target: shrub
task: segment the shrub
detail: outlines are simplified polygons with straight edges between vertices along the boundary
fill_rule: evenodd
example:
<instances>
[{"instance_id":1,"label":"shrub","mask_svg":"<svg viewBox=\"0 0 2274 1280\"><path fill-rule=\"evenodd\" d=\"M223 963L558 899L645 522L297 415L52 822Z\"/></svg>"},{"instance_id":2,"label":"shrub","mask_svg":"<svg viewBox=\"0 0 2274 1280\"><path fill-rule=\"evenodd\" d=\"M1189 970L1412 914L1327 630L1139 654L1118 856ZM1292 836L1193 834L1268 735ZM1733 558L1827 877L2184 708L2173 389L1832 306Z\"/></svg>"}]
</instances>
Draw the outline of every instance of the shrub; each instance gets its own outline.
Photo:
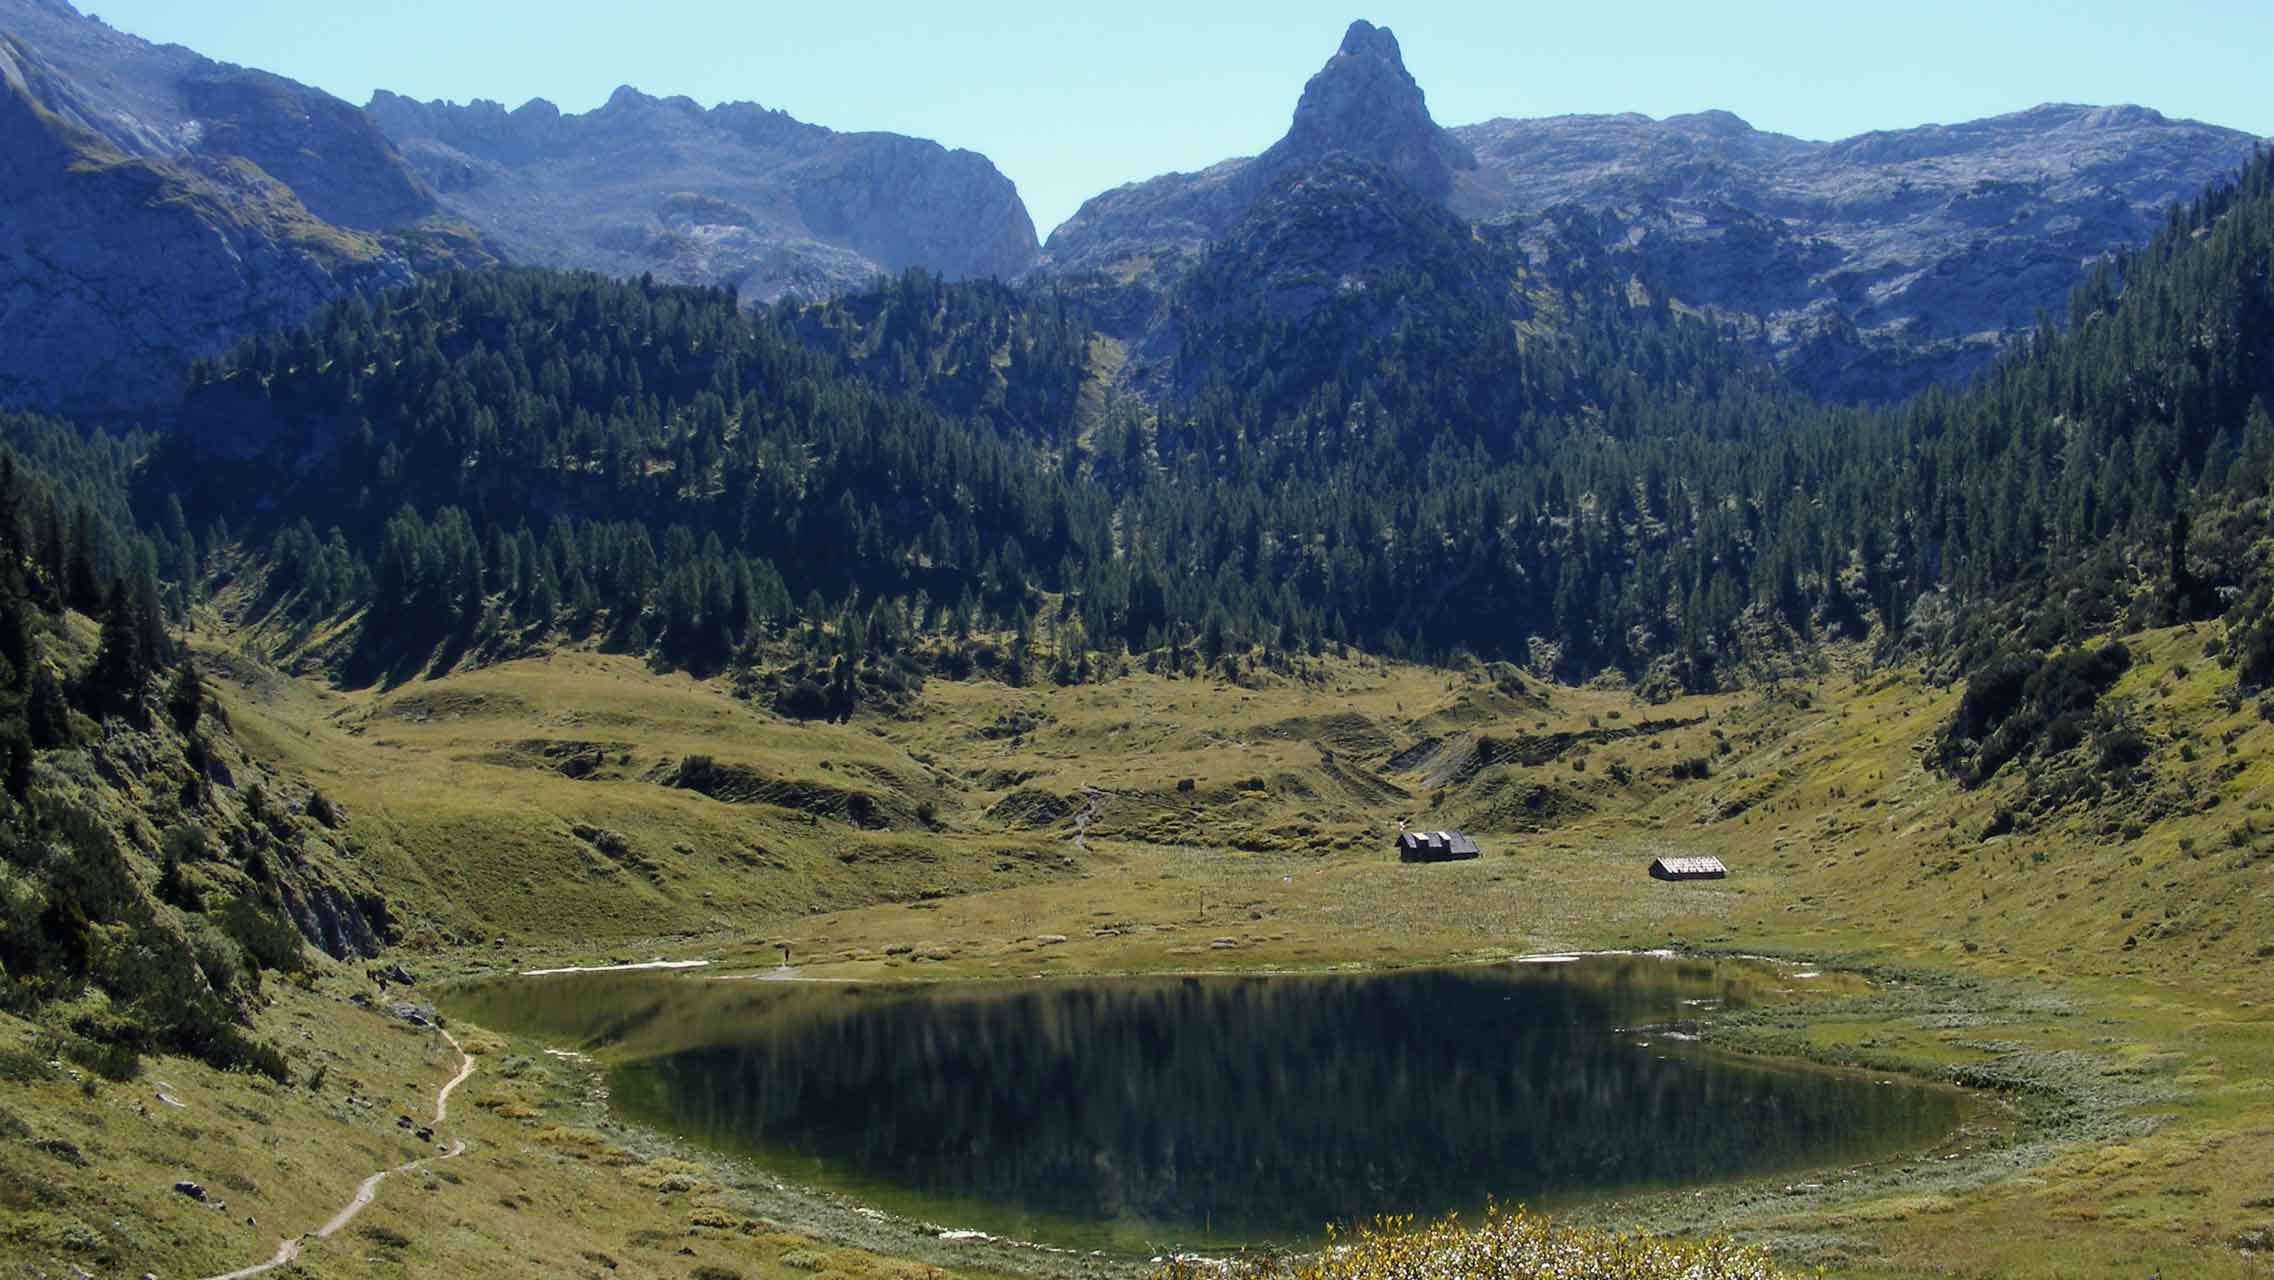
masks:
<instances>
[{"instance_id":1,"label":"shrub","mask_svg":"<svg viewBox=\"0 0 2274 1280\"><path fill-rule=\"evenodd\" d=\"M186 876L181 858L169 853L163 858L161 874L155 889L160 900L186 911L201 911L203 907L202 896Z\"/></svg>"},{"instance_id":2,"label":"shrub","mask_svg":"<svg viewBox=\"0 0 2274 1280\"><path fill-rule=\"evenodd\" d=\"M2096 745L2100 768L2105 772L2116 772L2133 768L2145 761L2150 751L2150 745L2142 734L2127 726L2118 726L2105 731L2100 736Z\"/></svg>"},{"instance_id":3,"label":"shrub","mask_svg":"<svg viewBox=\"0 0 2274 1280\"><path fill-rule=\"evenodd\" d=\"M244 898L234 898L225 903L218 915L221 928L260 968L284 972L297 971L306 965L301 936L295 926L278 912Z\"/></svg>"},{"instance_id":4,"label":"shrub","mask_svg":"<svg viewBox=\"0 0 2274 1280\"><path fill-rule=\"evenodd\" d=\"M2093 649L2079 649L2054 657L2003 651L1987 660L1971 674L1958 708L1943 730L1936 762L1970 787L1981 786L2013 760L2060 753L2083 743L2090 715L2100 698L2132 666L2133 654L2119 641Z\"/></svg>"},{"instance_id":5,"label":"shrub","mask_svg":"<svg viewBox=\"0 0 2274 1280\"><path fill-rule=\"evenodd\" d=\"M359 1228L358 1233L379 1247L398 1250L407 1248L413 1243L410 1238L388 1227L374 1224Z\"/></svg>"},{"instance_id":6,"label":"shrub","mask_svg":"<svg viewBox=\"0 0 2274 1280\"><path fill-rule=\"evenodd\" d=\"M68 1029L42 1034L36 1050L51 1057L75 1063L109 1080L128 1081L138 1075L140 1054L155 1046L150 1031L132 1018L113 1010L83 1011L72 1018Z\"/></svg>"},{"instance_id":7,"label":"shrub","mask_svg":"<svg viewBox=\"0 0 2274 1280\"><path fill-rule=\"evenodd\" d=\"M235 942L214 928L212 922L200 920L193 923L190 933L191 952L201 972L210 986L217 992L226 993L235 989L244 979L243 951Z\"/></svg>"},{"instance_id":8,"label":"shrub","mask_svg":"<svg viewBox=\"0 0 2274 1280\"><path fill-rule=\"evenodd\" d=\"M829 715L830 701L824 690L809 677L799 681L776 699L775 710L782 715L798 720L816 720L825 718Z\"/></svg>"},{"instance_id":9,"label":"shrub","mask_svg":"<svg viewBox=\"0 0 2274 1280\"><path fill-rule=\"evenodd\" d=\"M168 828L161 840L162 857L184 863L193 863L213 860L219 853L210 836L203 828L187 824Z\"/></svg>"},{"instance_id":10,"label":"shrub","mask_svg":"<svg viewBox=\"0 0 2274 1280\"><path fill-rule=\"evenodd\" d=\"M45 1055L17 1050L0 1050L0 1082L15 1084L27 1084L54 1080L58 1074Z\"/></svg>"}]
</instances>

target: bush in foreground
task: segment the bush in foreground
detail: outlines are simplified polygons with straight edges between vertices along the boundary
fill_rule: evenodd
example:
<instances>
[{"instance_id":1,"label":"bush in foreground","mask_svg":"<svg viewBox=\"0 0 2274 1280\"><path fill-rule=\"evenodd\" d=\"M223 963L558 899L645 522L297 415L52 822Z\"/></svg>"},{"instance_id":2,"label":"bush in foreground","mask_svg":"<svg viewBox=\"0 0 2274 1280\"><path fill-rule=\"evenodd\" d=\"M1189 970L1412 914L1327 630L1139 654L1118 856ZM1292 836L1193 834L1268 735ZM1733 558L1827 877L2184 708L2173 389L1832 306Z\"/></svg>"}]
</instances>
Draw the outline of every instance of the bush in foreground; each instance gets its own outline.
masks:
<instances>
[{"instance_id":1,"label":"bush in foreground","mask_svg":"<svg viewBox=\"0 0 2274 1280\"><path fill-rule=\"evenodd\" d=\"M1322 1254L1295 1264L1247 1260L1227 1267L1185 1259L1172 1260L1161 1270L1159 1280L1382 1280L1797 1280L1801 1273L1777 1270L1765 1252L1716 1237L1693 1241L1565 1227L1524 1211L1494 1211L1473 1227L1450 1217L1418 1227L1411 1218L1385 1218L1361 1230L1354 1239L1331 1239Z\"/></svg>"}]
</instances>

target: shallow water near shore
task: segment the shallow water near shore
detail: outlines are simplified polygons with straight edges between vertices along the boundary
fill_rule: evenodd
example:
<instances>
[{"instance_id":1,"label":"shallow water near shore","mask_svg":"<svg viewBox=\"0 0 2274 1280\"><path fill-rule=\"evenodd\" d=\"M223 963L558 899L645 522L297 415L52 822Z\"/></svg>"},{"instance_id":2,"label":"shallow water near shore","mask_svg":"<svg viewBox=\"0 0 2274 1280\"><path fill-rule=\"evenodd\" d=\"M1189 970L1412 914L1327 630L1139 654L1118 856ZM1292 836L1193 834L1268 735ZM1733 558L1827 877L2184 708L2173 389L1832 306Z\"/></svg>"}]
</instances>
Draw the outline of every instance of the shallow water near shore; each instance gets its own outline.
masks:
<instances>
[{"instance_id":1,"label":"shallow water near shore","mask_svg":"<svg viewBox=\"0 0 2274 1280\"><path fill-rule=\"evenodd\" d=\"M705 982L653 974L560 977L490 984L455 1002L484 1023L610 1051L613 1102L628 1119L756 1159L779 1175L841 1192L919 1222L1116 1253L1316 1241L1323 1225L1521 1202L1544 1206L1865 1161L1932 1146L1964 1119L1965 1095L1910 1081L1711 1051L1693 1037L1695 1019L1838 978L1796 975L1771 963L1590 955L1559 962L1335 976L1163 977L928 985L808 985Z\"/></svg>"}]
</instances>

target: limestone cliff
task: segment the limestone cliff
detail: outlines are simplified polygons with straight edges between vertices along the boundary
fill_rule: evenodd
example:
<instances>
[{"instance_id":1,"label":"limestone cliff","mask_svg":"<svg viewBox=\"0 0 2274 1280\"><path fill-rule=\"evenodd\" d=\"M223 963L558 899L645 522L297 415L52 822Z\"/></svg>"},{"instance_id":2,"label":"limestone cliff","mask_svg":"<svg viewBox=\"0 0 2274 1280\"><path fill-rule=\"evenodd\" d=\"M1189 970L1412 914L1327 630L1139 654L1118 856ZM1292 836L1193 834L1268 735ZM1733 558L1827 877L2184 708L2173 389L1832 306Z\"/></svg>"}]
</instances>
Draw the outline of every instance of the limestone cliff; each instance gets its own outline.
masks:
<instances>
[{"instance_id":1,"label":"limestone cliff","mask_svg":"<svg viewBox=\"0 0 2274 1280\"><path fill-rule=\"evenodd\" d=\"M1517 228L1541 265L1582 257L1632 273L1681 302L1716 312L1758 335L1796 375L1822 395L1878 401L1969 376L2044 309L2060 312L2069 291L2094 261L2150 237L2169 208L2240 168L2258 142L2249 135L2133 108L2050 105L1992 119L1871 134L1827 144L1765 133L1721 111L1656 121L1636 115L1495 121L1452 131L1478 156L1478 167L1460 175L1450 201L1457 213Z\"/></svg>"},{"instance_id":2,"label":"limestone cliff","mask_svg":"<svg viewBox=\"0 0 2274 1280\"><path fill-rule=\"evenodd\" d=\"M1037 254L1033 227L1014 187L982 156L892 134L837 134L746 103L704 111L684 99L658 100L627 89L599 111L568 117L540 101L510 113L490 103L459 108L380 95L368 112L286 78L140 40L81 13L65 0L0 0L0 332L0 403L91 416L128 415L174 401L189 364L250 334L293 325L334 297L404 283L422 271L513 260L739 287L747 298L833 293L917 265L951 276L1016 276Z\"/></svg>"},{"instance_id":3,"label":"limestone cliff","mask_svg":"<svg viewBox=\"0 0 2274 1280\"><path fill-rule=\"evenodd\" d=\"M1333 58L1307 83L1285 136L1259 157L1224 162L1198 173L1167 175L1095 196L1051 236L1044 255L1044 269L1060 274L1100 273L1161 288L1169 284L1208 247L1226 236L1259 201L1283 186L1294 175L1333 155L1375 166L1425 198L1442 202L1452 192L1456 172L1476 166L1466 147L1431 120L1424 93L1405 66L1392 31L1361 20L1350 27Z\"/></svg>"},{"instance_id":4,"label":"limestone cliff","mask_svg":"<svg viewBox=\"0 0 2274 1280\"><path fill-rule=\"evenodd\" d=\"M790 292L818 296L860 286L876 275L920 266L951 277L1013 277L1028 268L1038 251L1033 226L1014 186L983 156L889 133L840 134L746 102L706 110L686 98L657 99L626 87L593 112L568 116L541 99L510 111L495 102L422 103L381 91L367 109L452 210L494 238L516 259L687 283L736 286L746 300L770 299Z\"/></svg>"},{"instance_id":5,"label":"limestone cliff","mask_svg":"<svg viewBox=\"0 0 2274 1280\"><path fill-rule=\"evenodd\" d=\"M1532 266L1547 277L1608 271L1635 278L1649 293L1720 317L1756 339L1810 389L1837 399L1884 400L1971 375L2043 309L2059 309L2076 281L2103 255L2145 241L2171 206L2239 168L2259 142L2248 135L2128 107L2049 106L1994 119L1816 143L1759 131L1723 111L1655 121L1638 115L1498 121L1447 130L1436 125L1390 31L1360 21L1305 89L1287 135L1263 155L1129 185L1094 197L1047 242L1041 270L1117 291L1111 312L1140 318L1141 351L1164 352L1162 304L1262 201L1292 189L1288 180L1336 154L1386 173L1416 195L1525 248ZM1362 260L1380 251L1343 243L1310 248L1308 257Z\"/></svg>"},{"instance_id":6,"label":"limestone cliff","mask_svg":"<svg viewBox=\"0 0 2274 1280\"><path fill-rule=\"evenodd\" d=\"M137 410L175 398L187 365L248 333L296 323L333 296L407 281L419 259L459 260L447 228L421 227L414 239L379 233L415 228L436 211L432 197L373 126L350 105L279 77L214 63L184 49L151 45L84 17L62 0L0 0L0 243L0 403L100 416Z\"/></svg>"}]
</instances>

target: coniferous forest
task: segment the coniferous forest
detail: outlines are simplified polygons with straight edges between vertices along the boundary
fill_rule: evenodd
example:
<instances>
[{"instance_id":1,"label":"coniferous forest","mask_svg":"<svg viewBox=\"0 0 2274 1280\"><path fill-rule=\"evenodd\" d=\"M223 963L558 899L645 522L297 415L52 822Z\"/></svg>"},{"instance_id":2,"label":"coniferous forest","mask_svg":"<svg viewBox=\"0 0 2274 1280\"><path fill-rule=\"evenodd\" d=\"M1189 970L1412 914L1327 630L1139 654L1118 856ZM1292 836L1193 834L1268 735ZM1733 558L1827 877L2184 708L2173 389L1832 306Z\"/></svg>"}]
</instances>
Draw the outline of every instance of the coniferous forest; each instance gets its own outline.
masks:
<instances>
[{"instance_id":1,"label":"coniferous forest","mask_svg":"<svg viewBox=\"0 0 2274 1280\"><path fill-rule=\"evenodd\" d=\"M1010 678L1078 679L1151 654L1178 665L1285 659L1335 645L1430 661L1469 653L1578 678L1613 669L1672 688L1708 688L1832 638L1979 661L2004 645L2043 650L2125 620L2251 614L2270 588L2252 552L2273 473L2274 166L2264 159L2172 216L2154 244L2105 265L1979 384L1877 410L1805 399L1730 335L1606 279L1540 280L1488 239L1418 214L1408 260L1297 323L1242 304L1241 257L1227 249L1181 288L1185 341L1156 400L1132 394L1099 374L1109 344L1088 319L1095 289L948 283L914 272L855 298L742 312L731 293L531 271L445 276L253 341L195 370L170 434L116 443L101 483L131 483L133 507L171 590L257 565L274 608L307 621L361 619L347 666L366 676L415 673L440 652L501 655L557 642L596 642L705 672L730 668L772 637L798 636L858 666L906 653L919 638L1015 634ZM2273 638L2248 625L2240 660L2253 680L2274 669ZM1513 283L1498 293L1463 283L1496 272Z\"/></svg>"},{"instance_id":2,"label":"coniferous forest","mask_svg":"<svg viewBox=\"0 0 2274 1280\"><path fill-rule=\"evenodd\" d=\"M210 766L199 681L168 633L217 590L247 589L260 617L342 681L379 684L581 644L716 676L782 714L813 720L904 700L930 678L1080 684L1141 667L1234 682L1259 668L1297 676L1329 648L1426 662L1507 661L1571 681L1620 672L1647 698L1776 680L1844 642L1967 688L1934 760L1967 785L2089 739L2109 769L2137 758L2138 736L2095 704L2131 659L2105 632L2224 615L2232 638L2222 656L2246 693L2274 678L2274 158L2174 212L2153 244L2105 264L1980 382L1883 409L1824 405L1791 388L1746 342L1624 280L1534 273L1511 244L1462 226L1358 165L1259 214L1258 237L1318 199L1381 201L1400 221L1403 251L1352 289L1310 308L1284 308L1236 248L1217 250L1166 300L1181 339L1144 377L1114 377L1129 352L1100 328L1107 285L950 283L916 271L839 300L744 309L732 292L526 269L450 274L324 312L196 366L172 415L123 435L21 414L0 421L0 750L18 803L39 753L135 725L182 753L180 815L198 815ZM269 1063L227 1026L230 1003L259 982L227 955L288 963L289 853L325 807L312 796L299 814L207 811L232 843L206 885L169 882L238 945L210 950L217 977L193 989L143 981L179 936L147 926L91 832L103 819L54 800L9 810L13 865L36 881L2 955L19 1000L93 981L160 1002L80 1038L94 1061L123 1044ZM93 940L122 921L147 947L105 950ZM182 866L210 862L212 839L183 837Z\"/></svg>"}]
</instances>

